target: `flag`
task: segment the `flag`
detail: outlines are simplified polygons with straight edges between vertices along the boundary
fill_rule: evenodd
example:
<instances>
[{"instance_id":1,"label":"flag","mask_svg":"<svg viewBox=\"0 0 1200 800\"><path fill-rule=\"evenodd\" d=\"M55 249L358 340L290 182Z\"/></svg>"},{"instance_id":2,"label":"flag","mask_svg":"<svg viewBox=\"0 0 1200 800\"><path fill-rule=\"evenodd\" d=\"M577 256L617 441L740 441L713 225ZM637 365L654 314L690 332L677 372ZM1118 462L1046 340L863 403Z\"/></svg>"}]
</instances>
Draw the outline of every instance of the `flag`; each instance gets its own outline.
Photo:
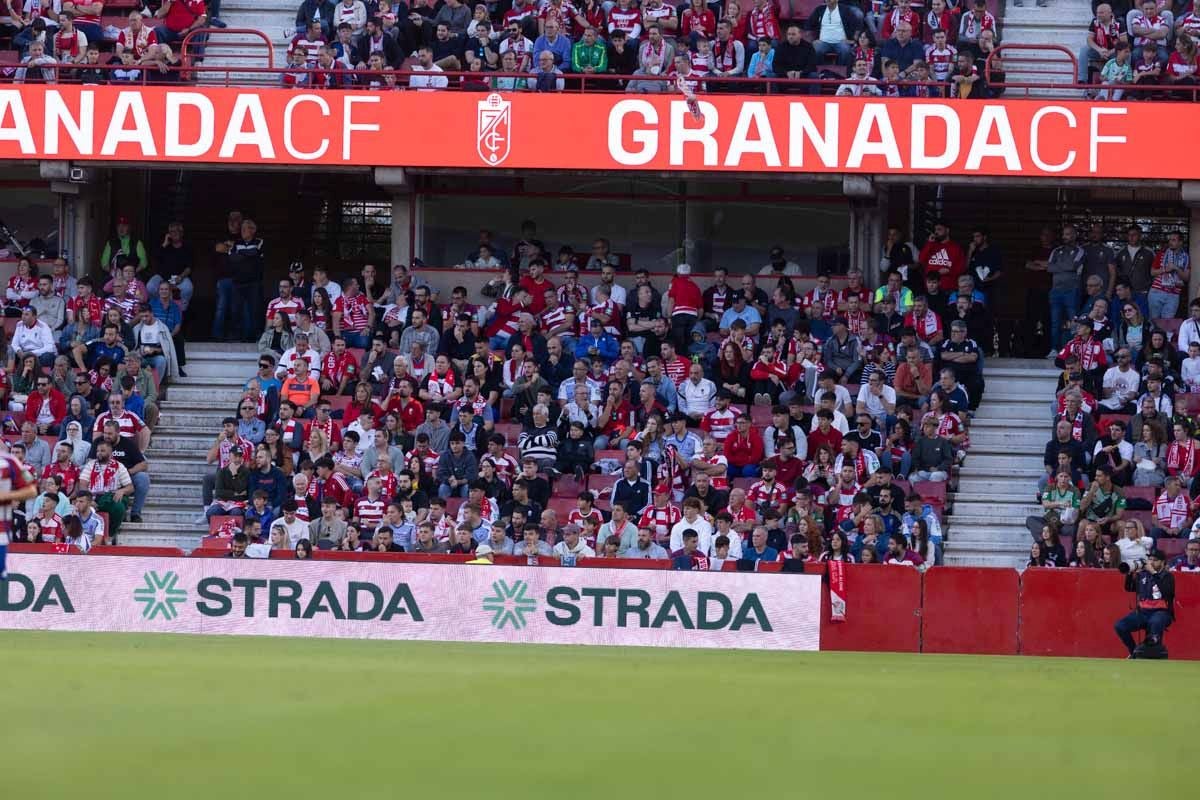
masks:
<instances>
[{"instance_id":1,"label":"flag","mask_svg":"<svg viewBox=\"0 0 1200 800\"><path fill-rule=\"evenodd\" d=\"M828 561L829 569L829 583L831 618L831 622L844 622L846 618L846 603L847 599L846 582L846 562L839 560L832 560Z\"/></svg>"}]
</instances>

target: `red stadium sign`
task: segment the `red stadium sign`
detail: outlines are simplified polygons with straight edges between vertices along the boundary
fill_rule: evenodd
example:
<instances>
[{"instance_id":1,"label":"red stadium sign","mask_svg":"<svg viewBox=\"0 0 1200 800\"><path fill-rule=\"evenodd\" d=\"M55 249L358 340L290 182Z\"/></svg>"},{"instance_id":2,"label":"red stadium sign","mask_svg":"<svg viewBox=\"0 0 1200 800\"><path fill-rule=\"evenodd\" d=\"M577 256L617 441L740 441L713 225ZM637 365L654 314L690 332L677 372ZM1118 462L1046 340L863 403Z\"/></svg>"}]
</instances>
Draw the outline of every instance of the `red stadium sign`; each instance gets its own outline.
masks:
<instances>
[{"instance_id":1,"label":"red stadium sign","mask_svg":"<svg viewBox=\"0 0 1200 800\"><path fill-rule=\"evenodd\" d=\"M992 102L847 98L704 96L695 118L682 97L634 97L610 94L479 94L452 92L309 92L272 89L78 87L16 86L0 90L0 159L48 159L342 166L502 167L516 169L707 171L1189 179L1200 177L1200 155L1186 147L1170 159L1144 158L1160 148L1162 130L1200 128L1200 109L1190 104L1104 104L1015 100Z\"/></svg>"}]
</instances>

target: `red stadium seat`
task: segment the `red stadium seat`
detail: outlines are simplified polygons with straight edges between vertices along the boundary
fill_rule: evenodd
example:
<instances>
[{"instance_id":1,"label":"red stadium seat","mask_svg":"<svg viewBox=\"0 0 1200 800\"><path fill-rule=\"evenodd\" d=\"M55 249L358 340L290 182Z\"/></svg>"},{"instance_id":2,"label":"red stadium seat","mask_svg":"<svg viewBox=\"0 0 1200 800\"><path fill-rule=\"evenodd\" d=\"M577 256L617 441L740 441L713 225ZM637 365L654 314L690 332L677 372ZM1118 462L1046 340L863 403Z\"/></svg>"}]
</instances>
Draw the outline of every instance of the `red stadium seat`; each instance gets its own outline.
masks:
<instances>
[{"instance_id":1,"label":"red stadium seat","mask_svg":"<svg viewBox=\"0 0 1200 800\"><path fill-rule=\"evenodd\" d=\"M1170 559L1182 554L1185 552L1186 546L1188 540L1182 537L1178 538L1170 538L1162 537L1157 542L1157 547Z\"/></svg>"},{"instance_id":2,"label":"red stadium seat","mask_svg":"<svg viewBox=\"0 0 1200 800\"><path fill-rule=\"evenodd\" d=\"M606 449L602 450L596 451L595 456L596 460L599 461L605 459L612 459L623 462L626 456L626 452L618 449Z\"/></svg>"},{"instance_id":3,"label":"red stadium seat","mask_svg":"<svg viewBox=\"0 0 1200 800\"><path fill-rule=\"evenodd\" d=\"M741 477L733 479L730 483L730 488L740 488L747 491L749 488L756 479Z\"/></svg>"},{"instance_id":4,"label":"red stadium seat","mask_svg":"<svg viewBox=\"0 0 1200 800\"><path fill-rule=\"evenodd\" d=\"M556 496L551 498L548 504L548 508L554 510L558 517L559 524L565 524L568 516L571 512L577 508L577 501L572 498L560 497Z\"/></svg>"},{"instance_id":5,"label":"red stadium seat","mask_svg":"<svg viewBox=\"0 0 1200 800\"><path fill-rule=\"evenodd\" d=\"M558 478L553 487L553 496L557 497L575 499L580 492L584 490L586 486L577 482L573 476L565 475Z\"/></svg>"},{"instance_id":6,"label":"red stadium seat","mask_svg":"<svg viewBox=\"0 0 1200 800\"><path fill-rule=\"evenodd\" d=\"M331 414L336 417L339 416L339 412L343 413L352 401L352 397L341 395L325 395L324 398L330 402L331 408Z\"/></svg>"},{"instance_id":7,"label":"red stadium seat","mask_svg":"<svg viewBox=\"0 0 1200 800\"><path fill-rule=\"evenodd\" d=\"M755 428L764 428L772 423L771 406L763 406L755 405L750 407L750 413L752 424Z\"/></svg>"},{"instance_id":8,"label":"red stadium seat","mask_svg":"<svg viewBox=\"0 0 1200 800\"><path fill-rule=\"evenodd\" d=\"M1130 486L1122 488L1122 492L1127 501L1134 498L1143 499L1153 504L1160 491L1155 487L1148 487Z\"/></svg>"},{"instance_id":9,"label":"red stadium seat","mask_svg":"<svg viewBox=\"0 0 1200 800\"><path fill-rule=\"evenodd\" d=\"M939 504L944 507L946 501L947 489L947 484L943 481L921 481L912 483L912 489L921 496L923 501L930 503Z\"/></svg>"},{"instance_id":10,"label":"red stadium seat","mask_svg":"<svg viewBox=\"0 0 1200 800\"><path fill-rule=\"evenodd\" d=\"M588 478L588 489L594 493L598 498L603 497L607 499L611 497L610 493L613 486L621 476L617 475L590 475Z\"/></svg>"},{"instance_id":11,"label":"red stadium seat","mask_svg":"<svg viewBox=\"0 0 1200 800\"><path fill-rule=\"evenodd\" d=\"M451 497L446 499L446 514L452 519L456 519L460 508L466 501L466 498L456 497Z\"/></svg>"},{"instance_id":12,"label":"red stadium seat","mask_svg":"<svg viewBox=\"0 0 1200 800\"><path fill-rule=\"evenodd\" d=\"M1185 401L1185 407L1188 414L1193 415L1200 414L1200 393L1187 393L1189 394L1176 395L1176 397L1182 396Z\"/></svg>"},{"instance_id":13,"label":"red stadium seat","mask_svg":"<svg viewBox=\"0 0 1200 800\"><path fill-rule=\"evenodd\" d=\"M504 434L508 443L516 445L522 427L519 423L507 422L499 422L494 425L495 432Z\"/></svg>"}]
</instances>

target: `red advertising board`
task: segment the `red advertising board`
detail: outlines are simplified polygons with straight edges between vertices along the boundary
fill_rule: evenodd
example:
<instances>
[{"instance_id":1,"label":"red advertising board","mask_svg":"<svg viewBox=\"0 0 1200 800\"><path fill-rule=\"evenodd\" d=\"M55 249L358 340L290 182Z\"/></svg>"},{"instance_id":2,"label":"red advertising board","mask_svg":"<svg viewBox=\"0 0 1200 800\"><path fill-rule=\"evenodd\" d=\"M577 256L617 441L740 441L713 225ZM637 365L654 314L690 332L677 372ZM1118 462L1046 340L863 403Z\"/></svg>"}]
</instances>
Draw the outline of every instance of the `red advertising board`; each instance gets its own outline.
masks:
<instances>
[{"instance_id":1,"label":"red advertising board","mask_svg":"<svg viewBox=\"0 0 1200 800\"><path fill-rule=\"evenodd\" d=\"M1183 103L1128 104L1013 100L979 102L786 95L702 97L700 119L693 118L681 96L630 96L618 94L478 94L454 92L292 91L275 88L144 87L15 85L0 90L0 159L261 164L265 165L502 167L519 169L618 170L971 175L1188 179L1200 176L1200 153L1185 147L1168 159L1146 159L1143 154L1160 149L1162 130L1188 130L1200 126L1200 107Z\"/></svg>"},{"instance_id":2,"label":"red advertising board","mask_svg":"<svg viewBox=\"0 0 1200 800\"><path fill-rule=\"evenodd\" d=\"M938 567L924 573L922 609L922 652L1014 655L1018 653L1018 624L1019 574L1013 569Z\"/></svg>"}]
</instances>

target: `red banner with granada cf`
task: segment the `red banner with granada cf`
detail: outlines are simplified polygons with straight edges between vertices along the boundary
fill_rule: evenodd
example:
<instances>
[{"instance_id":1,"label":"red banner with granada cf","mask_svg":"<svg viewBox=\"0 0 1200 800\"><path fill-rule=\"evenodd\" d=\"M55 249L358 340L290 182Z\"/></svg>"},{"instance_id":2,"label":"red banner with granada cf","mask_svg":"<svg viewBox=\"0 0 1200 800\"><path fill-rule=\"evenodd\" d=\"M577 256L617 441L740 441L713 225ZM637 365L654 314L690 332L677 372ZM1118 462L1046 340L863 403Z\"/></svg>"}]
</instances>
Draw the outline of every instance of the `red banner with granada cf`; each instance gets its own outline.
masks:
<instances>
[{"instance_id":1,"label":"red banner with granada cf","mask_svg":"<svg viewBox=\"0 0 1200 800\"><path fill-rule=\"evenodd\" d=\"M1184 147L1169 158L1146 158L1160 150L1163 130L1200 130L1200 107L1194 104L1057 102L1016 100L991 102L786 96L703 95L700 118L693 117L681 95L654 97L612 94L491 94L456 92L291 91L282 89L42 86L0 88L0 159L42 159L344 166L496 167L526 169L935 174L952 175L1187 179L1200 177L1200 150Z\"/></svg>"}]
</instances>

